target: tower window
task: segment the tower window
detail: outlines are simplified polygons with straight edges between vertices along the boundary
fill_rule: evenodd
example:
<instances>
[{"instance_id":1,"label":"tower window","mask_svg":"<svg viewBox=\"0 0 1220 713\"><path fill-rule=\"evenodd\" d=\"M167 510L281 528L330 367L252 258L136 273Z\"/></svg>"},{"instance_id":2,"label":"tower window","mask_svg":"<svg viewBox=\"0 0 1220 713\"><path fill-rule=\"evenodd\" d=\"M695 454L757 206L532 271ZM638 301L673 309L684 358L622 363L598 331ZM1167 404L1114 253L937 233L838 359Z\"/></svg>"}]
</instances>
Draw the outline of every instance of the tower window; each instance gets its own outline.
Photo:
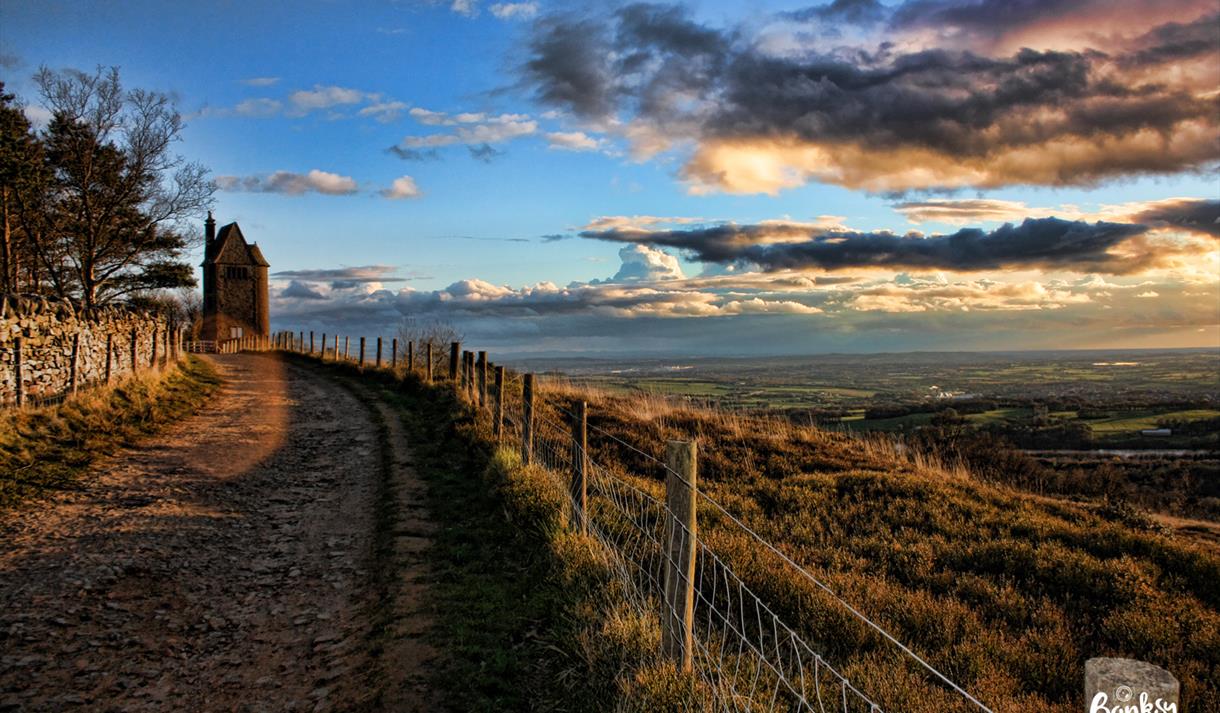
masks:
<instances>
[{"instance_id":1,"label":"tower window","mask_svg":"<svg viewBox=\"0 0 1220 713\"><path fill-rule=\"evenodd\" d=\"M250 279L249 269L247 267L237 266L226 266L224 272L224 276L229 279Z\"/></svg>"}]
</instances>

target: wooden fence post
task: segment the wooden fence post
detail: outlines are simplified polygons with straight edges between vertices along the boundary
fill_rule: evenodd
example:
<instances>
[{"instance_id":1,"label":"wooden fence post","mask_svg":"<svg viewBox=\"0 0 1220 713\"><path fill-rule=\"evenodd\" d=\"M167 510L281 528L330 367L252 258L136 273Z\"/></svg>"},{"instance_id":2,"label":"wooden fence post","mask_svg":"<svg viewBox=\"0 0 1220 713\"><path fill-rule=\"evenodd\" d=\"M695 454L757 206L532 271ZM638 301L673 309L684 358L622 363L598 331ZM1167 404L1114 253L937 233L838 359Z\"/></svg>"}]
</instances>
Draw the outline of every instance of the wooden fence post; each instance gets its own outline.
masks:
<instances>
[{"instance_id":1,"label":"wooden fence post","mask_svg":"<svg viewBox=\"0 0 1220 713\"><path fill-rule=\"evenodd\" d=\"M478 404L480 408L485 408L487 399L487 351L480 351L478 354L477 366L476 370L477 376L478 400Z\"/></svg>"},{"instance_id":2,"label":"wooden fence post","mask_svg":"<svg viewBox=\"0 0 1220 713\"><path fill-rule=\"evenodd\" d=\"M134 376L138 369L138 337L136 328L131 328L130 341L131 372Z\"/></svg>"},{"instance_id":3,"label":"wooden fence post","mask_svg":"<svg viewBox=\"0 0 1220 713\"><path fill-rule=\"evenodd\" d=\"M21 337L16 337L14 341L14 361L15 383L15 401L17 406L22 406L24 402L23 365L23 351L24 339Z\"/></svg>"},{"instance_id":4,"label":"wooden fence post","mask_svg":"<svg viewBox=\"0 0 1220 713\"><path fill-rule=\"evenodd\" d=\"M465 366L466 372L466 377L465 381L467 396L472 404L476 402L475 365L475 353L469 350L466 354Z\"/></svg>"},{"instance_id":5,"label":"wooden fence post","mask_svg":"<svg viewBox=\"0 0 1220 713\"><path fill-rule=\"evenodd\" d=\"M467 389L468 378L467 367L467 360L469 355L469 351L463 350L460 356L460 388L464 393Z\"/></svg>"},{"instance_id":6,"label":"wooden fence post","mask_svg":"<svg viewBox=\"0 0 1220 713\"><path fill-rule=\"evenodd\" d=\"M112 379L113 344L113 335L108 332L106 339L105 379L106 383L110 383Z\"/></svg>"},{"instance_id":7,"label":"wooden fence post","mask_svg":"<svg viewBox=\"0 0 1220 713\"><path fill-rule=\"evenodd\" d=\"M359 366L362 370L365 365L365 353L366 337L360 337L359 344Z\"/></svg>"},{"instance_id":8,"label":"wooden fence post","mask_svg":"<svg viewBox=\"0 0 1220 713\"><path fill-rule=\"evenodd\" d=\"M426 350L425 371L426 369L425 380L427 383L431 383L433 379L433 348L432 344L429 340L426 344Z\"/></svg>"},{"instance_id":9,"label":"wooden fence post","mask_svg":"<svg viewBox=\"0 0 1220 713\"><path fill-rule=\"evenodd\" d=\"M503 395L504 367L496 366L494 373L494 400L495 398L493 425L493 434L498 445L502 436L503 424Z\"/></svg>"},{"instance_id":10,"label":"wooden fence post","mask_svg":"<svg viewBox=\"0 0 1220 713\"><path fill-rule=\"evenodd\" d=\"M319 355L319 361L325 361L325 356L327 341L327 336L324 332L321 336L321 349Z\"/></svg>"},{"instance_id":11,"label":"wooden fence post","mask_svg":"<svg viewBox=\"0 0 1220 713\"><path fill-rule=\"evenodd\" d=\"M587 470L588 466L587 447L587 405L584 400L577 403L572 425L573 433L573 451L572 458L573 466L571 486L571 493L573 505L573 526L583 534L588 534L587 521Z\"/></svg>"},{"instance_id":12,"label":"wooden fence post","mask_svg":"<svg viewBox=\"0 0 1220 713\"><path fill-rule=\"evenodd\" d=\"M476 374L475 365L475 352L471 351L466 354L467 384L467 395L473 405L476 401L476 391L477 387L475 378Z\"/></svg>"},{"instance_id":13,"label":"wooden fence post","mask_svg":"<svg viewBox=\"0 0 1220 713\"><path fill-rule=\"evenodd\" d=\"M375 366L377 369L381 369L382 359L382 337L378 336L376 342L376 349Z\"/></svg>"},{"instance_id":14,"label":"wooden fence post","mask_svg":"<svg viewBox=\"0 0 1220 713\"><path fill-rule=\"evenodd\" d=\"M390 368L393 370L397 368L398 339L393 337L391 347L391 359Z\"/></svg>"},{"instance_id":15,"label":"wooden fence post","mask_svg":"<svg viewBox=\"0 0 1220 713\"><path fill-rule=\"evenodd\" d=\"M69 380L69 389L72 394L76 394L78 389L78 366L79 356L80 336L79 331L73 335L71 350Z\"/></svg>"},{"instance_id":16,"label":"wooden fence post","mask_svg":"<svg viewBox=\"0 0 1220 713\"><path fill-rule=\"evenodd\" d=\"M407 371L413 373L414 369L414 342L410 340L407 341L406 362L406 367Z\"/></svg>"},{"instance_id":17,"label":"wooden fence post","mask_svg":"<svg viewBox=\"0 0 1220 713\"><path fill-rule=\"evenodd\" d=\"M668 441L666 453L666 502L667 510L665 554L664 607L662 614L662 654L673 662L680 672L692 671L695 557L697 532L696 513L697 463L697 450L695 441Z\"/></svg>"},{"instance_id":18,"label":"wooden fence post","mask_svg":"<svg viewBox=\"0 0 1220 713\"><path fill-rule=\"evenodd\" d=\"M311 330L309 333L309 355L311 356L314 354L315 350L314 336L314 332Z\"/></svg>"},{"instance_id":19,"label":"wooden fence post","mask_svg":"<svg viewBox=\"0 0 1220 713\"><path fill-rule=\"evenodd\" d=\"M527 466L531 464L533 447L533 421L534 411L533 407L534 393L534 374L525 374L523 381L523 411L522 434L522 463Z\"/></svg>"},{"instance_id":20,"label":"wooden fence post","mask_svg":"<svg viewBox=\"0 0 1220 713\"><path fill-rule=\"evenodd\" d=\"M451 343L449 367L449 379L456 384L458 377L458 362L461 344L456 341Z\"/></svg>"},{"instance_id":21,"label":"wooden fence post","mask_svg":"<svg viewBox=\"0 0 1220 713\"><path fill-rule=\"evenodd\" d=\"M350 338L345 335L344 339L343 360L345 361L349 360L350 351L349 344Z\"/></svg>"}]
</instances>

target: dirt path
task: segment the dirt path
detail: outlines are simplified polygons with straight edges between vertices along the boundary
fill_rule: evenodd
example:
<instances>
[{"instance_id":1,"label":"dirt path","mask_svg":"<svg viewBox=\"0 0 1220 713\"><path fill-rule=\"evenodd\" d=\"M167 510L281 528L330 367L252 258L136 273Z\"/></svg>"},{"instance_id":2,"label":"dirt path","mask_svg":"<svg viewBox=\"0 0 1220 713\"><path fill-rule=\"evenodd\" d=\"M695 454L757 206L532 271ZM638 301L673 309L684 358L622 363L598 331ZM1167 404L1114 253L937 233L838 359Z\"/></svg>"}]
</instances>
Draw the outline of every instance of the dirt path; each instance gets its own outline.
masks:
<instances>
[{"instance_id":1,"label":"dirt path","mask_svg":"<svg viewBox=\"0 0 1220 713\"><path fill-rule=\"evenodd\" d=\"M341 385L270 356L240 355L214 359L227 380L220 396L205 410L147 443L100 464L78 490L32 510L0 517L0 710L112 710L313 711L370 708L407 711L430 709L426 672L431 651L419 641L428 621L420 602L426 571L422 555L430 528L397 421L376 402L372 411ZM392 568L376 555L379 525L392 527ZM389 496L394 504L378 511L378 499Z\"/></svg>"}]
</instances>

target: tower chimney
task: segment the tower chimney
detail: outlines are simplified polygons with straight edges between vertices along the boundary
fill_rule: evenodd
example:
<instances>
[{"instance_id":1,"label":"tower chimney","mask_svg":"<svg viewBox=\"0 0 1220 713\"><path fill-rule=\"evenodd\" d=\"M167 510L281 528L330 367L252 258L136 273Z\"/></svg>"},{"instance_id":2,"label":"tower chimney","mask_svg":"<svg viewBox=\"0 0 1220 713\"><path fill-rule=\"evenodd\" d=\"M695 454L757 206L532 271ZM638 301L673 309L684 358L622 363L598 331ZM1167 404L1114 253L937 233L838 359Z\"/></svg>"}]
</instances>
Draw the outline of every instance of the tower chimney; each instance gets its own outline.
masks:
<instances>
[{"instance_id":1,"label":"tower chimney","mask_svg":"<svg viewBox=\"0 0 1220 713\"><path fill-rule=\"evenodd\" d=\"M205 243L209 248L215 237L215 223L211 211L209 211L205 222Z\"/></svg>"}]
</instances>

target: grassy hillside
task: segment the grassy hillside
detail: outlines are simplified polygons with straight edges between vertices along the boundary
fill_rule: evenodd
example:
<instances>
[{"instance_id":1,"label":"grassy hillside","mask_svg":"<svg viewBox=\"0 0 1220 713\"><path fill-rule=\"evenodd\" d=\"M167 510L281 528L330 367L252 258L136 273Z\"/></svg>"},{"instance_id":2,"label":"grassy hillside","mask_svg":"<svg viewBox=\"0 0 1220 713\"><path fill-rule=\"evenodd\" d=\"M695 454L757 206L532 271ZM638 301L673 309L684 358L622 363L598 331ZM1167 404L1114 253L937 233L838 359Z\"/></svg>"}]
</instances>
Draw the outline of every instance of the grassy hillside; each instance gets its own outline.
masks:
<instances>
[{"instance_id":1,"label":"grassy hillside","mask_svg":"<svg viewBox=\"0 0 1220 713\"><path fill-rule=\"evenodd\" d=\"M997 711L1075 711L1083 708L1083 661L1094 656L1129 656L1162 665L1180 678L1186 710L1220 710L1220 555L1214 550L1173 538L1136 512L1121 508L1090 509L1022 494L925 463L914 463L885 445L818 430L673 406L658 398L629 398L556 386L544 391L542 418L561 425L575 398L589 400L590 454L600 464L660 496L662 474L654 462L614 438L659 458L667 438L699 439L701 489L866 614ZM741 529L708 507L700 510L701 536L788 622L807 635L830 661L889 710L951 711L952 695L941 695L887 645L779 559L765 556Z\"/></svg>"}]
</instances>

